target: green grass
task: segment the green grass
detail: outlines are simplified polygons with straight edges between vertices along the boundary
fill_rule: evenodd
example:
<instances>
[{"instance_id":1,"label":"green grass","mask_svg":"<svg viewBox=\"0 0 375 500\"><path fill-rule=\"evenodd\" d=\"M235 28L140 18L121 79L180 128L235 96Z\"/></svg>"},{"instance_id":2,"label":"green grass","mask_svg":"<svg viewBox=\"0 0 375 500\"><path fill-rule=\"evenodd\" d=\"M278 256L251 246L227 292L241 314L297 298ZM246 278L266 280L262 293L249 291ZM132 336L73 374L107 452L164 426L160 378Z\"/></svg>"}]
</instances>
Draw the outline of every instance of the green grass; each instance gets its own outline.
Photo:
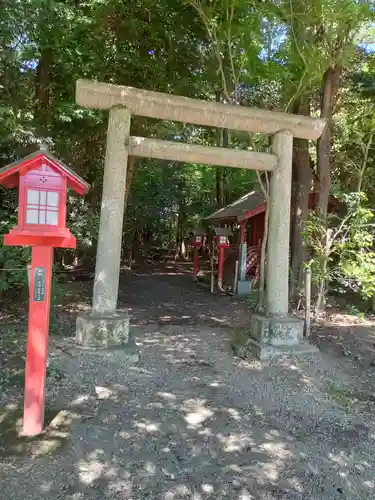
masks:
<instances>
[{"instance_id":1,"label":"green grass","mask_svg":"<svg viewBox=\"0 0 375 500\"><path fill-rule=\"evenodd\" d=\"M4 390L11 387L19 388L23 386L25 369L26 349L26 345L27 325L10 324L12 325L4 325L0 332L0 359L2 366L0 373L0 388Z\"/></svg>"},{"instance_id":2,"label":"green grass","mask_svg":"<svg viewBox=\"0 0 375 500\"><path fill-rule=\"evenodd\" d=\"M25 374L26 352L26 347L27 325L24 326L12 324L4 327L0 333L0 359L2 367L0 371L0 391L3 393L10 389L23 390ZM60 380L64 376L61 371L54 367L47 367L47 377L50 379Z\"/></svg>"},{"instance_id":3,"label":"green grass","mask_svg":"<svg viewBox=\"0 0 375 500\"><path fill-rule=\"evenodd\" d=\"M327 393L329 397L333 400L340 406L345 409L351 408L354 404L356 400L352 393L350 389L347 388L336 383L330 383L327 388Z\"/></svg>"},{"instance_id":4,"label":"green grass","mask_svg":"<svg viewBox=\"0 0 375 500\"><path fill-rule=\"evenodd\" d=\"M68 429L64 425L59 429L60 433L54 433L52 429L46 428L42 434L32 437L28 437L20 435L22 428L23 410L19 408L12 409L6 408L0 408L0 457L11 457L24 458L32 454L43 455L52 455L60 452L68 440ZM45 407L45 428L54 419L60 410L52 410Z\"/></svg>"}]
</instances>

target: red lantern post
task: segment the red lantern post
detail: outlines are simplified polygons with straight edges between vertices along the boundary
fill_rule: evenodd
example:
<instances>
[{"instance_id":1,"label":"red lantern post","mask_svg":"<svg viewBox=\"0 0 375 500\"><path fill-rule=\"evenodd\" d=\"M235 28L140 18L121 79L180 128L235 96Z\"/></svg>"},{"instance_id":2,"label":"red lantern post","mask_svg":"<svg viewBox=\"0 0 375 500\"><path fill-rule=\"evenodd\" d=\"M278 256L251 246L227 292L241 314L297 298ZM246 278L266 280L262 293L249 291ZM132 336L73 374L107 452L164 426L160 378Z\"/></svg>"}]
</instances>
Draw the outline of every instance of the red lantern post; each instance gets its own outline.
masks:
<instances>
[{"instance_id":1,"label":"red lantern post","mask_svg":"<svg viewBox=\"0 0 375 500\"><path fill-rule=\"evenodd\" d=\"M203 244L203 242L205 234L204 232L198 230L194 230L192 239L190 243L194 250L193 255L193 276L194 280L197 280L199 271L199 259L198 250Z\"/></svg>"},{"instance_id":2,"label":"red lantern post","mask_svg":"<svg viewBox=\"0 0 375 500\"><path fill-rule=\"evenodd\" d=\"M194 250L193 261L193 276L196 281L198 276L199 270L199 262L198 247L195 246Z\"/></svg>"},{"instance_id":3,"label":"red lantern post","mask_svg":"<svg viewBox=\"0 0 375 500\"><path fill-rule=\"evenodd\" d=\"M37 435L43 431L47 356L48 350L48 334L50 311L53 253L53 247L76 248L76 240L66 226L67 188L71 188L79 194L83 195L89 190L89 185L69 168L44 151L39 151L17 162L0 169L0 184L8 188L19 187L18 224L4 238L4 244L12 246L32 246L31 274L29 288L29 309L28 334L25 381L23 433L27 436Z\"/></svg>"},{"instance_id":4,"label":"red lantern post","mask_svg":"<svg viewBox=\"0 0 375 500\"><path fill-rule=\"evenodd\" d=\"M219 291L223 291L223 281L224 259L224 254L225 248L230 248L230 243L228 237L231 233L230 229L218 227L214 229L216 234L216 247L217 245L219 255L218 256L218 287Z\"/></svg>"}]
</instances>

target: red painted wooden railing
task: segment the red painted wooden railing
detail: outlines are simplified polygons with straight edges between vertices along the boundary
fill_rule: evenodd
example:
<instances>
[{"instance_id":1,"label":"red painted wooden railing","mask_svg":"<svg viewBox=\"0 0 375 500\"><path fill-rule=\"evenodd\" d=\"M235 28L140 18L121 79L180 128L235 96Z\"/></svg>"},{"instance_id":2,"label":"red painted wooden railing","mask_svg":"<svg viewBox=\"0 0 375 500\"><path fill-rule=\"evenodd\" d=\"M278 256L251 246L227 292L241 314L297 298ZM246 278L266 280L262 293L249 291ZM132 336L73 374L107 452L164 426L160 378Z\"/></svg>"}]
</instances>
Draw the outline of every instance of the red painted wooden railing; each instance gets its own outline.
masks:
<instances>
[{"instance_id":1,"label":"red painted wooden railing","mask_svg":"<svg viewBox=\"0 0 375 500\"><path fill-rule=\"evenodd\" d=\"M260 246L252 246L248 247L246 257L246 273L252 277L253 284L259 281L260 273L260 260L261 250Z\"/></svg>"}]
</instances>

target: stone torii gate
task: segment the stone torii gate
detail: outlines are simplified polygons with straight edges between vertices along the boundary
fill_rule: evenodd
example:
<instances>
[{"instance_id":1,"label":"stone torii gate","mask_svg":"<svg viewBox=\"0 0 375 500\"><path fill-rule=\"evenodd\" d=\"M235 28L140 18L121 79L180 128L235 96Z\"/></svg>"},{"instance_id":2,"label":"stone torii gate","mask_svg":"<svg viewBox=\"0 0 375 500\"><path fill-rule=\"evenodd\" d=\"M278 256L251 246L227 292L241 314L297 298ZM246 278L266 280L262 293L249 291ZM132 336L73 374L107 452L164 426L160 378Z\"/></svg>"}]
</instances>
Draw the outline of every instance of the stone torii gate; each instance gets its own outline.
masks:
<instances>
[{"instance_id":1,"label":"stone torii gate","mask_svg":"<svg viewBox=\"0 0 375 500\"><path fill-rule=\"evenodd\" d=\"M287 350L305 350L306 345L302 348L303 325L288 315L289 242L290 234L291 182L293 137L314 140L320 137L325 125L324 120L303 116L211 102L129 87L82 80L78 80L76 86L76 102L86 108L109 109L109 113L101 211L94 286L92 313L78 317L77 323L77 343L88 346L107 346L120 344L132 350L132 342L129 336L129 316L116 311L117 305L127 167L128 155L149 158L270 171L269 228L266 300L266 315L254 315L246 344L259 358L263 359ZM131 114L148 117L249 132L272 134L272 153L264 153L203 146L146 138L130 136Z\"/></svg>"}]
</instances>

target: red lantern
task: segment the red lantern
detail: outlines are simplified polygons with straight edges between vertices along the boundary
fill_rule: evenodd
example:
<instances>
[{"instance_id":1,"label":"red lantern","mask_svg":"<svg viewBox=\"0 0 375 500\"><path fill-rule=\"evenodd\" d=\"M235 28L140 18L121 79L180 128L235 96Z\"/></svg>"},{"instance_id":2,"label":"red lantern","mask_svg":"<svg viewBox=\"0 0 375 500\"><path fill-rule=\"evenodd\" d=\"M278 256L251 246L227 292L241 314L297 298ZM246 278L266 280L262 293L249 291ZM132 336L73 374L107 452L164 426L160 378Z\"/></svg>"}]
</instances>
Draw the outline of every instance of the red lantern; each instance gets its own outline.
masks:
<instances>
[{"instance_id":1,"label":"red lantern","mask_svg":"<svg viewBox=\"0 0 375 500\"><path fill-rule=\"evenodd\" d=\"M203 235L194 235L192 240L191 242L191 246L195 247L199 247L202 246L203 242Z\"/></svg>"},{"instance_id":2,"label":"red lantern","mask_svg":"<svg viewBox=\"0 0 375 500\"><path fill-rule=\"evenodd\" d=\"M88 184L71 170L60 162L44 152L37 152L20 161L0 169L0 184L9 188L19 186L18 225L9 232L4 238L4 245L23 246L46 245L57 247L75 248L76 244L75 238L66 227L66 214L67 192L68 187L80 194L85 194L89 188Z\"/></svg>"},{"instance_id":3,"label":"red lantern","mask_svg":"<svg viewBox=\"0 0 375 500\"><path fill-rule=\"evenodd\" d=\"M216 244L218 248L228 248L230 247L230 243L228 237L224 235L219 235L217 236L216 237Z\"/></svg>"},{"instance_id":4,"label":"red lantern","mask_svg":"<svg viewBox=\"0 0 375 500\"><path fill-rule=\"evenodd\" d=\"M193 276L196 281L199 271L199 261L198 250L203 244L205 233L202 229L196 229L192 231L192 237L190 241L190 245L194 248L193 259Z\"/></svg>"},{"instance_id":5,"label":"red lantern","mask_svg":"<svg viewBox=\"0 0 375 500\"><path fill-rule=\"evenodd\" d=\"M31 436L41 433L43 428L47 353L53 256L53 247L75 248L77 241L66 226L67 187L82 195L88 191L89 185L69 168L44 151L39 151L17 162L0 169L0 184L8 188L19 186L18 224L4 238L4 244L12 246L32 246L32 259L29 285L30 289L27 354L26 363L23 430L25 435Z\"/></svg>"},{"instance_id":6,"label":"red lantern","mask_svg":"<svg viewBox=\"0 0 375 500\"><path fill-rule=\"evenodd\" d=\"M225 248L230 248L230 244L228 236L232 234L229 228L216 227L214 229L216 237L215 236L216 245L218 249L218 287L219 291L223 291L223 280L224 258Z\"/></svg>"}]
</instances>

